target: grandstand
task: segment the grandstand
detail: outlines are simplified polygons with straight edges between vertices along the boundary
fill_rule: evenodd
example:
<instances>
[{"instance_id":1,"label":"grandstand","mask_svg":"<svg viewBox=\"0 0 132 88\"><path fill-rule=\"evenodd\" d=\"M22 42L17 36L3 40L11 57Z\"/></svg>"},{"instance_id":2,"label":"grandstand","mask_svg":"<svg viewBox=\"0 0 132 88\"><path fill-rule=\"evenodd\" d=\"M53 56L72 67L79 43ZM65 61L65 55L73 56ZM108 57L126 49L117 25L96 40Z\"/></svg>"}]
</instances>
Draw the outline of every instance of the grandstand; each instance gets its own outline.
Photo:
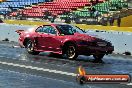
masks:
<instances>
[{"instance_id":1,"label":"grandstand","mask_svg":"<svg viewBox=\"0 0 132 88\"><path fill-rule=\"evenodd\" d=\"M71 20L72 16L74 18L76 18L72 20L80 21L80 19L84 19L87 20L87 19L92 17L92 18L96 17L96 14L93 13L96 13L91 11L91 9L92 8L94 8L96 12L97 11L98 11L98 15L101 16L104 14L109 14L114 13L114 16L118 10L119 11L120 11L125 8L126 9L128 8L128 4L125 0L92 0L92 3L91 0L7 0L5 1L0 3L0 13L4 15L8 15L12 17L16 17L21 15L21 17L32 18L38 18L42 19L45 14L46 10L47 11L49 12L51 16L54 15L55 15L61 19L66 19L70 17ZM99 2L97 3L96 1L97 1ZM91 12L92 12L92 16L91 13ZM81 23L83 23L82 21ZM66 13L68 14L65 14Z\"/></svg>"},{"instance_id":2,"label":"grandstand","mask_svg":"<svg viewBox=\"0 0 132 88\"><path fill-rule=\"evenodd\" d=\"M19 10L20 9L24 9L25 7L32 6L32 5L44 2L47 2L49 0L2 0L5 1L5 2L0 3L0 8L11 9L13 11ZM3 11L2 9L1 13L3 14L7 14L9 12L7 10Z\"/></svg>"},{"instance_id":3,"label":"grandstand","mask_svg":"<svg viewBox=\"0 0 132 88\"><path fill-rule=\"evenodd\" d=\"M30 8L26 8L23 10L21 11L29 17L42 17L43 16L45 11L44 12L45 7L50 13L59 15L63 14L64 11L69 12L71 12L78 9L78 8L82 8L86 6L90 6L92 3L87 0L69 0L71 1L67 0L55 0L52 2L46 2L33 6ZM16 15L17 12L15 12L11 15ZM99 4L101 2L103 2L103 0L99 0Z\"/></svg>"},{"instance_id":4,"label":"grandstand","mask_svg":"<svg viewBox=\"0 0 132 88\"><path fill-rule=\"evenodd\" d=\"M95 1L91 3L89 0L69 0L71 1L67 0L55 0L52 2L48 2L51 0L6 0L6 1L0 4L0 8L12 8L13 11L20 9L24 9L20 11L24 12L22 13L25 14L30 17L42 17L44 12L44 8L45 8L50 12L53 14L55 14L59 15L63 13L64 11L71 12L73 11L75 14L81 17L91 16L90 15L90 11L88 11L89 7L94 3L94 8L100 12L100 14L105 13L103 12L115 11L120 8L125 7L127 7L127 3L126 3L121 0L110 0L105 2L105 0L99 0L98 4L95 5ZM18 12L15 12L11 14L15 16L17 13ZM6 11L1 12L4 14L6 14ZM27 7L32 7L30 8L25 8ZM105 3L100 3L100 2L104 2ZM84 9L79 9L82 8ZM34 5L36 6L33 6Z\"/></svg>"},{"instance_id":5,"label":"grandstand","mask_svg":"<svg viewBox=\"0 0 132 88\"><path fill-rule=\"evenodd\" d=\"M127 3L120 0L110 0L112 1L107 1L103 3L99 3L93 6L98 12L99 10L99 14L103 14L108 13L115 11L117 11L123 8L127 8L128 6L128 4ZM73 12L80 17L89 17L90 15L90 11L87 11L91 8L88 6L83 7L85 8L77 9L77 11Z\"/></svg>"},{"instance_id":6,"label":"grandstand","mask_svg":"<svg viewBox=\"0 0 132 88\"><path fill-rule=\"evenodd\" d=\"M45 9L45 8L50 12L53 14L57 14L58 15L63 13L63 11L69 11L69 12L73 10L74 9L87 5L91 4L89 3L85 0L81 0L83 1L81 2L82 1L78 2L80 0L72 0L68 2L66 1L68 0L63 0L59 1L61 0L55 0L57 1L50 2L46 2L39 4L35 6L30 7L32 8L27 8L23 10L22 10L24 14L25 14L29 17L42 17L44 15ZM17 14L15 12L14 11L13 15Z\"/></svg>"}]
</instances>

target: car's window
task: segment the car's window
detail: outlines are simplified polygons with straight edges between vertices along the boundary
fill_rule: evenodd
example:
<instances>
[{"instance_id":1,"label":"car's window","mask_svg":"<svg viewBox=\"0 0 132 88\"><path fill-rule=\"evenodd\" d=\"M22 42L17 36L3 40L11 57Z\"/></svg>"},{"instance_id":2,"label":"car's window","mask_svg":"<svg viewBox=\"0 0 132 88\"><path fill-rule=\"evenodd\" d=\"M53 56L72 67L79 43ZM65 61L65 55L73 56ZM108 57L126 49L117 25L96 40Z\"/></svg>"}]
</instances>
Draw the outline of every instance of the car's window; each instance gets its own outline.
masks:
<instances>
[{"instance_id":1,"label":"car's window","mask_svg":"<svg viewBox=\"0 0 132 88\"><path fill-rule=\"evenodd\" d=\"M37 28L36 32L44 33L48 33L48 26L44 26Z\"/></svg>"},{"instance_id":2,"label":"car's window","mask_svg":"<svg viewBox=\"0 0 132 88\"><path fill-rule=\"evenodd\" d=\"M56 34L56 30L51 26L42 26L44 27L39 27L37 30L37 32L43 33Z\"/></svg>"},{"instance_id":3,"label":"car's window","mask_svg":"<svg viewBox=\"0 0 132 88\"><path fill-rule=\"evenodd\" d=\"M42 32L44 33L48 33L48 27L50 26L45 26L43 27L42 28Z\"/></svg>"},{"instance_id":4,"label":"car's window","mask_svg":"<svg viewBox=\"0 0 132 88\"><path fill-rule=\"evenodd\" d=\"M61 34L68 35L73 35L73 34L78 32L79 33L84 33L82 30L77 27L70 25L57 25L57 27Z\"/></svg>"},{"instance_id":5,"label":"car's window","mask_svg":"<svg viewBox=\"0 0 132 88\"><path fill-rule=\"evenodd\" d=\"M36 32L41 32L42 31L42 27L40 27L36 29Z\"/></svg>"},{"instance_id":6,"label":"car's window","mask_svg":"<svg viewBox=\"0 0 132 88\"><path fill-rule=\"evenodd\" d=\"M56 34L56 30L52 27L50 25L48 29L49 33L50 34Z\"/></svg>"}]
</instances>

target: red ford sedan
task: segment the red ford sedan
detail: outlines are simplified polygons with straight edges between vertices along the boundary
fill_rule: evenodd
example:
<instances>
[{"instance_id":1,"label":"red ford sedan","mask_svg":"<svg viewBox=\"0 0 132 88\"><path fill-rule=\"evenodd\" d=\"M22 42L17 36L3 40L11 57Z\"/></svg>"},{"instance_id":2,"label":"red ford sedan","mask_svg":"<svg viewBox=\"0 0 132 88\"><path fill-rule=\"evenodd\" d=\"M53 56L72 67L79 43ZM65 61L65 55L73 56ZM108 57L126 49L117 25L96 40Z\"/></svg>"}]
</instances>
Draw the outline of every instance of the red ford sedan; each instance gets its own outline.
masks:
<instances>
[{"instance_id":1,"label":"red ford sedan","mask_svg":"<svg viewBox=\"0 0 132 88\"><path fill-rule=\"evenodd\" d=\"M48 25L45 25L29 29L30 30L25 31L21 30L18 30L15 32L19 33L20 37L19 38L19 42L20 46L26 48L26 49L29 54L32 54L36 55L40 53L41 52L51 52L54 54L60 54L64 57L70 59L75 59L79 56L77 55L86 55L88 56L93 55L93 56L95 59L95 61L101 61L104 55L107 54L111 54L114 50L114 48L111 43L105 40L100 39L89 35L84 32L84 31L77 27L67 24L52 24Z\"/></svg>"}]
</instances>

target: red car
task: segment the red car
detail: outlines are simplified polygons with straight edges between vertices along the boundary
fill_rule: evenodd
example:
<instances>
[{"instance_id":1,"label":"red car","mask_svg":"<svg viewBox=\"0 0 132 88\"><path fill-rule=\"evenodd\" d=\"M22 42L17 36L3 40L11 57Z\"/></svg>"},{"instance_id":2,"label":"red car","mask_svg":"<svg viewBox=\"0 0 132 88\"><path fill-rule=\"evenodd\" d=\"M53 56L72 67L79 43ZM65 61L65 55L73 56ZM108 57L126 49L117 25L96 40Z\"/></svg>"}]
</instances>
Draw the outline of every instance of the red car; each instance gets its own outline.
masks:
<instances>
[{"instance_id":1,"label":"red car","mask_svg":"<svg viewBox=\"0 0 132 88\"><path fill-rule=\"evenodd\" d=\"M45 25L34 28L32 28L26 31L21 30L15 31L20 35L19 39L19 43L21 47L25 47L26 48L28 53L31 54L37 55L38 54L41 52L51 52L54 54L62 54L63 57L70 59L75 59L79 56L77 55L89 55L87 56L93 55L96 61L98 61L102 60L103 56L106 54L111 54L114 50L114 48L111 43L105 40L100 39L89 35L87 34L81 29L77 27L67 24L51 24L49 25Z\"/></svg>"}]
</instances>

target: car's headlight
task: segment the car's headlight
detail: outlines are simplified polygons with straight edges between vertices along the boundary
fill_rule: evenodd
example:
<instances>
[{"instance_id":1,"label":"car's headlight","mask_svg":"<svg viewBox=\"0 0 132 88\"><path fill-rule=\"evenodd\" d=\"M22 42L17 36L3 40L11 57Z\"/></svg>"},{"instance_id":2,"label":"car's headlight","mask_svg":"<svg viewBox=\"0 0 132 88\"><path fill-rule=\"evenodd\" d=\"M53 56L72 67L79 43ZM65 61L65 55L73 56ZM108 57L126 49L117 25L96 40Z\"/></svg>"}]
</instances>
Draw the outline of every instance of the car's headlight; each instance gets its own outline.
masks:
<instances>
[{"instance_id":1,"label":"car's headlight","mask_svg":"<svg viewBox=\"0 0 132 88\"><path fill-rule=\"evenodd\" d=\"M97 45L100 46L107 46L107 42L97 42Z\"/></svg>"},{"instance_id":2,"label":"car's headlight","mask_svg":"<svg viewBox=\"0 0 132 88\"><path fill-rule=\"evenodd\" d=\"M88 42L88 46L97 46L97 43L95 42Z\"/></svg>"},{"instance_id":3,"label":"car's headlight","mask_svg":"<svg viewBox=\"0 0 132 88\"><path fill-rule=\"evenodd\" d=\"M108 42L97 42L97 45L100 46L112 46L112 43Z\"/></svg>"}]
</instances>

